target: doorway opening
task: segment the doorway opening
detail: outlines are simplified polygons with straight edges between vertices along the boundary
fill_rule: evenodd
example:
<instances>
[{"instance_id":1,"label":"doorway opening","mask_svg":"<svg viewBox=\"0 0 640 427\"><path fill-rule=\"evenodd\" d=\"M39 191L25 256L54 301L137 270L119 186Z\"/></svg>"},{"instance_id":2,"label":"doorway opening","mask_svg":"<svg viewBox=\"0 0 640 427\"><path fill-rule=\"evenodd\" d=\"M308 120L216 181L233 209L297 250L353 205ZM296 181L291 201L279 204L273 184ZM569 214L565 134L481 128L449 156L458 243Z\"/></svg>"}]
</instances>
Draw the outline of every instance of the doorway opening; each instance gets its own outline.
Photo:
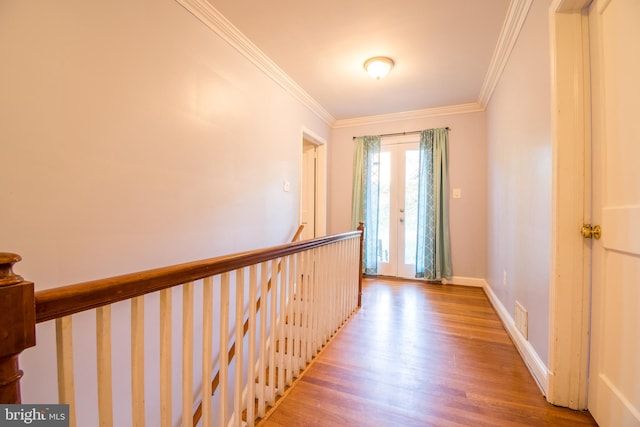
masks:
<instances>
[{"instance_id":1,"label":"doorway opening","mask_svg":"<svg viewBox=\"0 0 640 427\"><path fill-rule=\"evenodd\" d=\"M326 235L326 141L308 130L303 129L302 140L301 161L300 196L299 223L305 225L300 239L305 240Z\"/></svg>"}]
</instances>

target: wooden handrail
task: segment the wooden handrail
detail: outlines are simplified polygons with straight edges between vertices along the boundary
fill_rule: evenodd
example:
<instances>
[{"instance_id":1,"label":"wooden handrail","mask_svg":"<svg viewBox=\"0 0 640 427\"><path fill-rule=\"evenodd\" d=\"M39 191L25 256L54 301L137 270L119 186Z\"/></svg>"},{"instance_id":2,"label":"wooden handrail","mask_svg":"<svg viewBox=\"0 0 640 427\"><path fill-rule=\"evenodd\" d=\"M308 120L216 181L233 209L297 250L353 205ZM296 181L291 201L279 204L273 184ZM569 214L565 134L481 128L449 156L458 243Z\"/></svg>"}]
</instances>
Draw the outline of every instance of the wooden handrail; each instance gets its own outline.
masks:
<instances>
[{"instance_id":1,"label":"wooden handrail","mask_svg":"<svg viewBox=\"0 0 640 427\"><path fill-rule=\"evenodd\" d=\"M134 273L35 292L36 322L39 323L114 303L193 281L257 264L266 261L352 238L362 232L355 231L276 246L269 248L250 251Z\"/></svg>"},{"instance_id":2,"label":"wooden handrail","mask_svg":"<svg viewBox=\"0 0 640 427\"><path fill-rule=\"evenodd\" d=\"M304 224L300 224L294 236L291 240L291 242L295 242L299 240L301 236L305 226Z\"/></svg>"}]
</instances>

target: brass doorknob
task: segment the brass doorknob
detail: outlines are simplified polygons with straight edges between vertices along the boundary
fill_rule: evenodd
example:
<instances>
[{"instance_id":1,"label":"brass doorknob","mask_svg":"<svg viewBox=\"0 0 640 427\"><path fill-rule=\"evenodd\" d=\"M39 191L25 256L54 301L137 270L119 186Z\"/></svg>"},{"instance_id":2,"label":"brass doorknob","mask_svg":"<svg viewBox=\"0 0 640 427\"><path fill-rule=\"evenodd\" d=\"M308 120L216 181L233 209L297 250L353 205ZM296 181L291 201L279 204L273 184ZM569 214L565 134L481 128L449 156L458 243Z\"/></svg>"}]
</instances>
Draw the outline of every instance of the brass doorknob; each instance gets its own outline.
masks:
<instances>
[{"instance_id":1,"label":"brass doorknob","mask_svg":"<svg viewBox=\"0 0 640 427\"><path fill-rule=\"evenodd\" d=\"M584 224L581 229L581 233L584 238L592 238L598 240L601 238L602 230L601 232L601 227L598 225Z\"/></svg>"}]
</instances>

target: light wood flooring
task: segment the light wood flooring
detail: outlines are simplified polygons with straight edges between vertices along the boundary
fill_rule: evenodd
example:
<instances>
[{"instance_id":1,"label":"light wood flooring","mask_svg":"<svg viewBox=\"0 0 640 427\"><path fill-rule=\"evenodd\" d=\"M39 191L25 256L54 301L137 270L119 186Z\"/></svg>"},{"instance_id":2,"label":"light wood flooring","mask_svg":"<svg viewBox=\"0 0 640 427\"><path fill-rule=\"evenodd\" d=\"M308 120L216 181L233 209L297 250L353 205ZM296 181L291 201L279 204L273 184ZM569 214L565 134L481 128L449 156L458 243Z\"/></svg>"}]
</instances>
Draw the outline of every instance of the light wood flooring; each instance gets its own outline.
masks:
<instances>
[{"instance_id":1,"label":"light wood flooring","mask_svg":"<svg viewBox=\"0 0 640 427\"><path fill-rule=\"evenodd\" d=\"M263 427L332 426L558 426L597 426L588 412L580 412L553 406L546 402L481 288L427 284L390 280L366 279L362 307L333 339L275 408L259 425Z\"/></svg>"}]
</instances>

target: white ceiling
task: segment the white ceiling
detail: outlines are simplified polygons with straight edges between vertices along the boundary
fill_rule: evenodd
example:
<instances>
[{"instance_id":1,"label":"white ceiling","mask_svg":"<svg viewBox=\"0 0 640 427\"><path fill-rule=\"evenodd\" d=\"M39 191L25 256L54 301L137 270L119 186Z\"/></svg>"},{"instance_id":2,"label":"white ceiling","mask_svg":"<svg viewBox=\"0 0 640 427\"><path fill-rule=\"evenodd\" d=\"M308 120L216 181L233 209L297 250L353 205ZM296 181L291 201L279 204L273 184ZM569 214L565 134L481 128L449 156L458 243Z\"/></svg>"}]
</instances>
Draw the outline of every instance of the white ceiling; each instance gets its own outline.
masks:
<instances>
[{"instance_id":1,"label":"white ceiling","mask_svg":"<svg viewBox=\"0 0 640 427\"><path fill-rule=\"evenodd\" d=\"M509 7L509 0L325 0L312 2L303 0L206 0L337 120L473 103L478 101ZM363 62L371 56L390 56L395 62L395 67L385 79L375 81L363 71Z\"/></svg>"}]
</instances>

